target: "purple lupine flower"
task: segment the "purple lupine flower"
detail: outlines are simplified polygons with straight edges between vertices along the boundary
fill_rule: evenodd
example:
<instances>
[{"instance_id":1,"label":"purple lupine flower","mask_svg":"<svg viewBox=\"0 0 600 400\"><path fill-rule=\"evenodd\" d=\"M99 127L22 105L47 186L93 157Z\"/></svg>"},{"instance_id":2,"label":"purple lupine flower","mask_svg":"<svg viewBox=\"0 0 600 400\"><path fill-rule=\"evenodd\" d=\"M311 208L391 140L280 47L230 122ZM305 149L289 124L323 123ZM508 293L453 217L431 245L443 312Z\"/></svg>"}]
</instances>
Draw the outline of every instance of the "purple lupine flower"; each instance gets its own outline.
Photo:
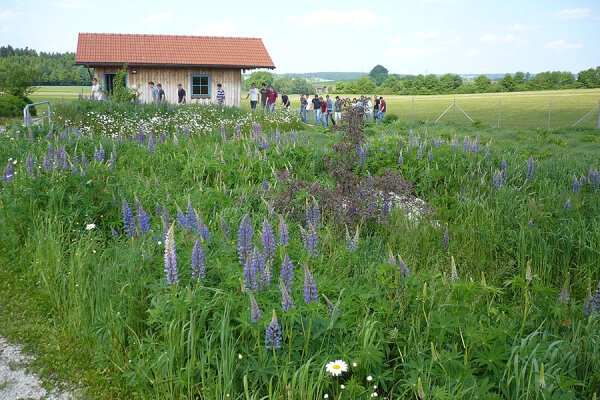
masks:
<instances>
[{"instance_id":1,"label":"purple lupine flower","mask_svg":"<svg viewBox=\"0 0 600 400\"><path fill-rule=\"evenodd\" d=\"M32 156L31 153L29 153L26 159L26 168L29 176L33 176L34 174L34 170L35 166L34 165L34 161Z\"/></svg>"},{"instance_id":2,"label":"purple lupine flower","mask_svg":"<svg viewBox=\"0 0 600 400\"><path fill-rule=\"evenodd\" d=\"M584 311L584 315L589 315L593 313L594 312L599 313L600 311L600 280L596 289L592 295L592 293L588 291L588 297L586 302L587 304L586 308Z\"/></svg>"},{"instance_id":3,"label":"purple lupine flower","mask_svg":"<svg viewBox=\"0 0 600 400\"><path fill-rule=\"evenodd\" d=\"M571 198L567 199L563 206L563 210L569 211L571 207L570 199Z\"/></svg>"},{"instance_id":4,"label":"purple lupine flower","mask_svg":"<svg viewBox=\"0 0 600 400\"><path fill-rule=\"evenodd\" d=\"M414 148L414 135L412 130L410 130L409 133L409 143L408 150L410 150L413 146Z\"/></svg>"},{"instance_id":5,"label":"purple lupine flower","mask_svg":"<svg viewBox=\"0 0 600 400\"><path fill-rule=\"evenodd\" d=\"M266 180L266 176L263 180L262 185L263 191L268 191L269 189L269 183L267 179Z\"/></svg>"},{"instance_id":6,"label":"purple lupine flower","mask_svg":"<svg viewBox=\"0 0 600 400\"><path fill-rule=\"evenodd\" d=\"M197 228L197 232L205 241L210 242L210 233L200 213L196 212L195 213L196 217L195 220Z\"/></svg>"},{"instance_id":7,"label":"purple lupine flower","mask_svg":"<svg viewBox=\"0 0 600 400\"><path fill-rule=\"evenodd\" d=\"M392 249L389 249L388 254L387 264L391 266L396 266L396 259L391 250Z\"/></svg>"},{"instance_id":8,"label":"purple lupine flower","mask_svg":"<svg viewBox=\"0 0 600 400\"><path fill-rule=\"evenodd\" d=\"M152 155L154 154L154 149L156 142L156 138L153 134L149 136L148 142L148 146L149 154Z\"/></svg>"},{"instance_id":9,"label":"purple lupine flower","mask_svg":"<svg viewBox=\"0 0 600 400\"><path fill-rule=\"evenodd\" d=\"M597 168L595 168L593 172L592 172L590 168L590 174L588 175L590 183L593 185L594 190L598 190L600 183L599 174Z\"/></svg>"},{"instance_id":10,"label":"purple lupine flower","mask_svg":"<svg viewBox=\"0 0 600 400\"><path fill-rule=\"evenodd\" d=\"M449 243L449 233L447 227L443 235L442 244L445 250L448 251Z\"/></svg>"},{"instance_id":11,"label":"purple lupine flower","mask_svg":"<svg viewBox=\"0 0 600 400\"><path fill-rule=\"evenodd\" d=\"M160 136L159 141L161 143L165 143L166 141L166 137L164 132L162 132Z\"/></svg>"},{"instance_id":12,"label":"purple lupine flower","mask_svg":"<svg viewBox=\"0 0 600 400\"><path fill-rule=\"evenodd\" d=\"M240 264L244 265L245 261L248 257L252 251L253 231L250 220L249 215L250 214L246 214L242 220L239 228L238 235L238 250L239 260Z\"/></svg>"},{"instance_id":13,"label":"purple lupine flower","mask_svg":"<svg viewBox=\"0 0 600 400\"><path fill-rule=\"evenodd\" d=\"M186 230L189 228L187 219L183 212L177 204L177 221L180 227L180 229L184 229Z\"/></svg>"},{"instance_id":14,"label":"purple lupine flower","mask_svg":"<svg viewBox=\"0 0 600 400\"><path fill-rule=\"evenodd\" d=\"M403 156L401 152L398 158L398 167L402 167L404 162Z\"/></svg>"},{"instance_id":15,"label":"purple lupine flower","mask_svg":"<svg viewBox=\"0 0 600 400\"><path fill-rule=\"evenodd\" d=\"M59 157L61 162L61 166L62 170L67 170L68 168L68 155L64 146L63 146L60 151L60 155Z\"/></svg>"},{"instance_id":16,"label":"purple lupine flower","mask_svg":"<svg viewBox=\"0 0 600 400\"><path fill-rule=\"evenodd\" d=\"M289 245L289 230L287 225L283 217L280 214L279 219L279 245L286 247Z\"/></svg>"},{"instance_id":17,"label":"purple lupine flower","mask_svg":"<svg viewBox=\"0 0 600 400\"><path fill-rule=\"evenodd\" d=\"M301 233L304 244L304 248L308 251L311 257L318 257L318 236L316 231L313 225L309 221L308 226L308 230L304 230L303 226L300 226Z\"/></svg>"},{"instance_id":18,"label":"purple lupine flower","mask_svg":"<svg viewBox=\"0 0 600 400\"><path fill-rule=\"evenodd\" d=\"M84 153L82 151L81 161L81 165L83 170L87 169L88 161Z\"/></svg>"},{"instance_id":19,"label":"purple lupine flower","mask_svg":"<svg viewBox=\"0 0 600 400\"><path fill-rule=\"evenodd\" d=\"M188 125L184 126L184 128L183 133L185 138L189 138L190 134L190 129Z\"/></svg>"},{"instance_id":20,"label":"purple lupine flower","mask_svg":"<svg viewBox=\"0 0 600 400\"><path fill-rule=\"evenodd\" d=\"M401 137L400 137L398 141L398 150L401 154L403 150L403 141Z\"/></svg>"},{"instance_id":21,"label":"purple lupine flower","mask_svg":"<svg viewBox=\"0 0 600 400\"><path fill-rule=\"evenodd\" d=\"M532 155L530 155L527 165L527 181L530 181L530 183L533 179L534 164L534 160Z\"/></svg>"},{"instance_id":22,"label":"purple lupine flower","mask_svg":"<svg viewBox=\"0 0 600 400\"><path fill-rule=\"evenodd\" d=\"M134 219L132 211L127 201L123 197L122 204L122 211L124 222L124 228L126 233L128 237L136 237L136 232Z\"/></svg>"},{"instance_id":23,"label":"purple lupine flower","mask_svg":"<svg viewBox=\"0 0 600 400\"><path fill-rule=\"evenodd\" d=\"M562 288L557 299L560 302L564 304L568 304L570 300L570 298L567 287L566 286Z\"/></svg>"},{"instance_id":24,"label":"purple lupine flower","mask_svg":"<svg viewBox=\"0 0 600 400\"><path fill-rule=\"evenodd\" d=\"M313 201L312 220L311 222L315 228L319 226L321 222L321 213L319 205L317 201L313 198Z\"/></svg>"},{"instance_id":25,"label":"purple lupine flower","mask_svg":"<svg viewBox=\"0 0 600 400\"><path fill-rule=\"evenodd\" d=\"M260 276L265 266L264 258L256 246L255 245L253 252L249 254L247 262L245 263L244 276L245 281L244 282L245 286L249 288L253 291L257 291L261 289L261 285Z\"/></svg>"},{"instance_id":26,"label":"purple lupine flower","mask_svg":"<svg viewBox=\"0 0 600 400\"><path fill-rule=\"evenodd\" d=\"M196 214L192 206L191 200L189 194L188 196L188 200L187 209L185 215L184 215L186 222L187 229L194 231L198 231L198 225L196 219Z\"/></svg>"},{"instance_id":27,"label":"purple lupine flower","mask_svg":"<svg viewBox=\"0 0 600 400\"><path fill-rule=\"evenodd\" d=\"M250 297L251 309L251 321L252 323L256 323L262 318L262 314L254 297L252 293L253 292L248 291L249 297Z\"/></svg>"},{"instance_id":28,"label":"purple lupine flower","mask_svg":"<svg viewBox=\"0 0 600 400\"><path fill-rule=\"evenodd\" d=\"M138 225L139 227L140 233L144 234L149 232L150 230L150 223L149 218L147 214L143 208L138 198L136 196L135 200L137 212Z\"/></svg>"},{"instance_id":29,"label":"purple lupine flower","mask_svg":"<svg viewBox=\"0 0 600 400\"><path fill-rule=\"evenodd\" d=\"M264 252L265 257L269 263L272 263L275 253L276 245L274 233L272 228L265 217L262 228L262 241Z\"/></svg>"},{"instance_id":30,"label":"purple lupine flower","mask_svg":"<svg viewBox=\"0 0 600 400\"><path fill-rule=\"evenodd\" d=\"M585 176L586 175L582 173L580 176L580 182L581 186L585 186L587 184L587 180Z\"/></svg>"},{"instance_id":31,"label":"purple lupine flower","mask_svg":"<svg viewBox=\"0 0 600 400\"><path fill-rule=\"evenodd\" d=\"M535 224L531 221L533 220L530 220L526 223L531 227L535 226L533 225Z\"/></svg>"},{"instance_id":32,"label":"purple lupine flower","mask_svg":"<svg viewBox=\"0 0 600 400\"><path fill-rule=\"evenodd\" d=\"M506 179L506 174L507 164L504 158L503 158L501 162L501 169L502 177L502 181L503 183Z\"/></svg>"},{"instance_id":33,"label":"purple lupine flower","mask_svg":"<svg viewBox=\"0 0 600 400\"><path fill-rule=\"evenodd\" d=\"M225 219L221 216L220 215L220 219L223 236L228 239L230 238L230 229Z\"/></svg>"},{"instance_id":34,"label":"purple lupine flower","mask_svg":"<svg viewBox=\"0 0 600 400\"><path fill-rule=\"evenodd\" d=\"M574 175L573 174L572 181L572 191L575 192L580 192L580 186L579 181L578 181L576 176Z\"/></svg>"},{"instance_id":35,"label":"purple lupine flower","mask_svg":"<svg viewBox=\"0 0 600 400\"><path fill-rule=\"evenodd\" d=\"M417 153L417 160L422 160L422 147L419 147Z\"/></svg>"},{"instance_id":36,"label":"purple lupine flower","mask_svg":"<svg viewBox=\"0 0 600 400\"><path fill-rule=\"evenodd\" d=\"M292 286L294 275L294 269L293 264L286 250L286 252L282 264L280 276L282 283L288 287Z\"/></svg>"},{"instance_id":37,"label":"purple lupine flower","mask_svg":"<svg viewBox=\"0 0 600 400\"><path fill-rule=\"evenodd\" d=\"M111 226L111 235L114 237L119 237L119 233L113 228Z\"/></svg>"},{"instance_id":38,"label":"purple lupine flower","mask_svg":"<svg viewBox=\"0 0 600 400\"><path fill-rule=\"evenodd\" d=\"M162 208L162 216L165 221L168 224L166 225L171 225L172 221L172 218L166 206L163 203Z\"/></svg>"},{"instance_id":39,"label":"purple lupine flower","mask_svg":"<svg viewBox=\"0 0 600 400\"><path fill-rule=\"evenodd\" d=\"M282 331L277 319L275 311L273 309L273 315L272 319L270 323L266 329L265 336L265 343L267 349L277 349L281 347Z\"/></svg>"},{"instance_id":40,"label":"purple lupine flower","mask_svg":"<svg viewBox=\"0 0 600 400\"><path fill-rule=\"evenodd\" d=\"M305 218L306 224L307 224L314 221L313 213L313 209L311 208L307 198L305 206Z\"/></svg>"},{"instance_id":41,"label":"purple lupine flower","mask_svg":"<svg viewBox=\"0 0 600 400\"><path fill-rule=\"evenodd\" d=\"M366 162L367 152L366 146L360 146L359 148L359 152L360 166L365 166Z\"/></svg>"},{"instance_id":42,"label":"purple lupine flower","mask_svg":"<svg viewBox=\"0 0 600 400\"><path fill-rule=\"evenodd\" d=\"M49 143L48 146L48 150L47 155L49 159L53 159L55 154L54 149L51 143Z\"/></svg>"},{"instance_id":43,"label":"purple lupine flower","mask_svg":"<svg viewBox=\"0 0 600 400\"><path fill-rule=\"evenodd\" d=\"M192 275L192 279L204 279L206 275L205 272L205 258L203 250L200 239L197 239L195 243L192 251L191 262Z\"/></svg>"},{"instance_id":44,"label":"purple lupine flower","mask_svg":"<svg viewBox=\"0 0 600 400\"><path fill-rule=\"evenodd\" d=\"M156 203L155 208L155 216L157 217L161 217L163 212L162 207L163 206L159 203Z\"/></svg>"},{"instance_id":45,"label":"purple lupine flower","mask_svg":"<svg viewBox=\"0 0 600 400\"><path fill-rule=\"evenodd\" d=\"M178 284L179 282L177 264L176 257L176 253L174 233L174 225L173 223L167 232L165 244L165 253L164 257L165 261L165 270L167 282L170 285Z\"/></svg>"},{"instance_id":46,"label":"purple lupine flower","mask_svg":"<svg viewBox=\"0 0 600 400\"><path fill-rule=\"evenodd\" d=\"M280 282L279 286L282 296L281 306L282 306L283 311L291 309L296 307L289 293L288 288L284 282Z\"/></svg>"},{"instance_id":47,"label":"purple lupine flower","mask_svg":"<svg viewBox=\"0 0 600 400\"><path fill-rule=\"evenodd\" d=\"M260 255L262 263L264 266L262 270L261 269L260 280L260 285L259 289L262 290L270 286L272 277L272 272L270 263L264 261L264 256Z\"/></svg>"},{"instance_id":48,"label":"purple lupine flower","mask_svg":"<svg viewBox=\"0 0 600 400\"><path fill-rule=\"evenodd\" d=\"M323 296L325 299L328 307L328 311L329 317L333 317L335 312L335 315L339 315L340 314L340 310L331 302L325 294L323 294Z\"/></svg>"},{"instance_id":49,"label":"purple lupine flower","mask_svg":"<svg viewBox=\"0 0 600 400\"><path fill-rule=\"evenodd\" d=\"M47 156L49 155L45 155L44 158L43 163L43 167L45 171L50 171L52 167L51 164L51 159Z\"/></svg>"},{"instance_id":50,"label":"purple lupine flower","mask_svg":"<svg viewBox=\"0 0 600 400\"><path fill-rule=\"evenodd\" d=\"M433 160L433 155L432 150L429 150L428 154L428 158L431 163Z\"/></svg>"},{"instance_id":51,"label":"purple lupine flower","mask_svg":"<svg viewBox=\"0 0 600 400\"><path fill-rule=\"evenodd\" d=\"M3 172L2 177L3 181L8 184L9 183L13 180L14 176L14 171L12 162L9 160L6 167Z\"/></svg>"},{"instance_id":52,"label":"purple lupine flower","mask_svg":"<svg viewBox=\"0 0 600 400\"><path fill-rule=\"evenodd\" d=\"M406 278L410 276L410 272L406 264L400 256L399 258L399 262L398 267L401 277Z\"/></svg>"},{"instance_id":53,"label":"purple lupine flower","mask_svg":"<svg viewBox=\"0 0 600 400\"><path fill-rule=\"evenodd\" d=\"M359 241L359 228L357 225L355 233L352 237L346 230L348 244L347 247L347 251L352 253L356 251L358 247Z\"/></svg>"},{"instance_id":54,"label":"purple lupine flower","mask_svg":"<svg viewBox=\"0 0 600 400\"><path fill-rule=\"evenodd\" d=\"M305 272L304 283L304 299L305 303L318 303L318 292L316 283L312 275L308 269L304 264L303 266Z\"/></svg>"},{"instance_id":55,"label":"purple lupine flower","mask_svg":"<svg viewBox=\"0 0 600 400\"><path fill-rule=\"evenodd\" d=\"M498 190L501 188L503 181L502 171L495 171L493 176L492 179L492 186Z\"/></svg>"},{"instance_id":56,"label":"purple lupine flower","mask_svg":"<svg viewBox=\"0 0 600 400\"><path fill-rule=\"evenodd\" d=\"M391 207L389 199L385 199L382 201L381 210L381 216L385 218L387 218L388 215Z\"/></svg>"}]
</instances>

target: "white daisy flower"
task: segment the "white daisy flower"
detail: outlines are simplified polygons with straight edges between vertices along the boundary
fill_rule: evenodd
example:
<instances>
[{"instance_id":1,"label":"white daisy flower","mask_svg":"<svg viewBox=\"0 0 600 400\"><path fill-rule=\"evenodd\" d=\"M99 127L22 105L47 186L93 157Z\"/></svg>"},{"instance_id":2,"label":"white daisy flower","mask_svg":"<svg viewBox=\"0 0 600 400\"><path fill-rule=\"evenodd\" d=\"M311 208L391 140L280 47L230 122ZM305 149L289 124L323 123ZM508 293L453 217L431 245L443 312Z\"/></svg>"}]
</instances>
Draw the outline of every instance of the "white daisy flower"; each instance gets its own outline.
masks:
<instances>
[{"instance_id":1,"label":"white daisy flower","mask_svg":"<svg viewBox=\"0 0 600 400\"><path fill-rule=\"evenodd\" d=\"M334 376L338 376L342 373L347 371L348 367L347 363L341 360L337 360L333 362L329 362L326 366L326 369L330 374Z\"/></svg>"},{"instance_id":2,"label":"white daisy flower","mask_svg":"<svg viewBox=\"0 0 600 400\"><path fill-rule=\"evenodd\" d=\"M367 381L370 381L368 382L372 381L373 377L370 375L368 376L367 377Z\"/></svg>"},{"instance_id":3,"label":"white daisy flower","mask_svg":"<svg viewBox=\"0 0 600 400\"><path fill-rule=\"evenodd\" d=\"M91 230L95 228L97 226L93 223L89 224L86 225L86 230Z\"/></svg>"},{"instance_id":4,"label":"white daisy flower","mask_svg":"<svg viewBox=\"0 0 600 400\"><path fill-rule=\"evenodd\" d=\"M371 397L378 397L378 393L377 392L373 392L371 395Z\"/></svg>"}]
</instances>

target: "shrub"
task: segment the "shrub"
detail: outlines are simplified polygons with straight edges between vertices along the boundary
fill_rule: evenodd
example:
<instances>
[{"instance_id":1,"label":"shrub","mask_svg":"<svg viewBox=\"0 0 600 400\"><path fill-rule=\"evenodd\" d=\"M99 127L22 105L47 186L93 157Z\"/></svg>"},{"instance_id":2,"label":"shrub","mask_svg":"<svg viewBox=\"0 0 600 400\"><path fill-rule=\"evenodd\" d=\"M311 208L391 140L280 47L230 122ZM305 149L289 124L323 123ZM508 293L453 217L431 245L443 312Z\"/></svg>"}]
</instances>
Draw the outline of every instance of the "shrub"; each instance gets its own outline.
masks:
<instances>
[{"instance_id":1,"label":"shrub","mask_svg":"<svg viewBox=\"0 0 600 400\"><path fill-rule=\"evenodd\" d=\"M32 104L32 101L28 97L24 97L16 96L10 94L0 95L0 117L18 117L23 115L23 111L24 107L28 104ZM30 113L32 116L36 116L36 112L35 107L30 108Z\"/></svg>"}]
</instances>

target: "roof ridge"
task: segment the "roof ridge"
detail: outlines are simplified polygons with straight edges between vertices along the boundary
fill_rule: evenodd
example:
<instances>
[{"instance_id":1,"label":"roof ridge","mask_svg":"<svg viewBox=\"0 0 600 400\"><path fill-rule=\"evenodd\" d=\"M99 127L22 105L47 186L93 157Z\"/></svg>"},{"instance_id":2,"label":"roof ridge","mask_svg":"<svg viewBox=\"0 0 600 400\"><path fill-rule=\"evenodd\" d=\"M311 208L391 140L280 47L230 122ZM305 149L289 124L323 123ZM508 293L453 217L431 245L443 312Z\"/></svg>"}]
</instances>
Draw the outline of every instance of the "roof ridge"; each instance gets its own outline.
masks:
<instances>
[{"instance_id":1,"label":"roof ridge","mask_svg":"<svg viewBox=\"0 0 600 400\"><path fill-rule=\"evenodd\" d=\"M262 38L256 37L249 37L227 36L199 35L188 35L166 34L153 34L143 33L139 34L123 33L110 33L88 32L79 32L79 35L92 35L115 36L135 36L158 37L166 37L199 38L206 38L229 39L256 40L262 40Z\"/></svg>"}]
</instances>

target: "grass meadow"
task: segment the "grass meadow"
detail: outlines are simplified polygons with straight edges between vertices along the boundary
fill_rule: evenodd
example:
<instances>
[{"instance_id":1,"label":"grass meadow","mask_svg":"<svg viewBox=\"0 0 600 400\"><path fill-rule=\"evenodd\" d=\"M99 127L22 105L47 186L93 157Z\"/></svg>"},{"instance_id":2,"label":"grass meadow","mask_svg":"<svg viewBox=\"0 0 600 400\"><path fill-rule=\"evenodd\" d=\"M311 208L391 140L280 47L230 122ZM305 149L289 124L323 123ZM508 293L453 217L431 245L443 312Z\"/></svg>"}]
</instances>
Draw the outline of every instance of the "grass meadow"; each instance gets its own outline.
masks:
<instances>
[{"instance_id":1,"label":"grass meadow","mask_svg":"<svg viewBox=\"0 0 600 400\"><path fill-rule=\"evenodd\" d=\"M208 106L164 107L79 101L55 107L54 128L7 126L0 135L0 230L0 333L41 355L36 364L46 377L78 388L89 399L368 399L372 398L493 399L575 399L596 397L600 386L600 157L600 132L590 127L543 129L474 127L460 123L423 124L401 121L363 126L346 122L344 130L331 131L301 124L293 111L265 115ZM389 194L391 177L402 177L402 193Z\"/></svg>"}]
</instances>

